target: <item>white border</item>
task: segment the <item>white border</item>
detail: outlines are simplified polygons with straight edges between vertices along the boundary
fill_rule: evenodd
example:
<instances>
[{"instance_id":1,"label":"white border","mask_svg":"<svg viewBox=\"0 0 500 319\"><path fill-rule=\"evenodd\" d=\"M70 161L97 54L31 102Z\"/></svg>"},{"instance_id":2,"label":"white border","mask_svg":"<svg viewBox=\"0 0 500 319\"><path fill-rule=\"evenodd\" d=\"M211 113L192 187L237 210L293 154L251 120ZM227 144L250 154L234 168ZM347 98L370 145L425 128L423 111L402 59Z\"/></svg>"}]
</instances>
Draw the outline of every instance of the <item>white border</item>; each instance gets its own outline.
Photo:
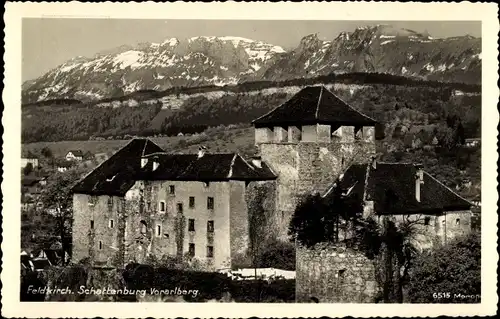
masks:
<instances>
[{"instance_id":1,"label":"white border","mask_svg":"<svg viewBox=\"0 0 500 319\"><path fill-rule=\"evenodd\" d=\"M399 3L395 2L305 3L185 3L181 2L162 4L150 3L71 3L6 3L5 8L5 74L3 100L5 106L2 123L5 131L3 138L4 172L2 185L3 199L3 231L2 314L7 317L147 317L247 317L251 316L268 317L281 317L354 316L358 317L385 316L400 316L405 317L446 315L450 316L489 315L496 313L498 298L496 293L497 237L497 212L496 170L497 154L496 150L498 116L497 107L499 92L497 85L498 75L497 47L499 24L497 19L498 5L491 3ZM482 304L469 305L365 304L238 304L140 303L29 303L19 303L19 295L20 191L20 144L21 34L21 17L49 17L79 18L188 19L347 20L471 20L482 21L482 61L483 65L482 82L482 213Z\"/></svg>"}]
</instances>

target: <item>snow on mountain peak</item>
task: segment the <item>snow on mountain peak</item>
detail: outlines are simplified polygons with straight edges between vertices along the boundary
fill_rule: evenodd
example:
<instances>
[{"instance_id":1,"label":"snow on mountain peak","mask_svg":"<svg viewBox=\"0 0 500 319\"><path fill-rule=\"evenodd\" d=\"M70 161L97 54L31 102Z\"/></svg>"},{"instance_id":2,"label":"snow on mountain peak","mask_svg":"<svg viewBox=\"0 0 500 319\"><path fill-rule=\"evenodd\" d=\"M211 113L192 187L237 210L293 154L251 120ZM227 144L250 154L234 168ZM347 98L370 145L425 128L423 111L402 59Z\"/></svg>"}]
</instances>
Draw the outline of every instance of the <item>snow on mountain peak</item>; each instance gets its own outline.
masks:
<instances>
[{"instance_id":1,"label":"snow on mountain peak","mask_svg":"<svg viewBox=\"0 0 500 319\"><path fill-rule=\"evenodd\" d=\"M172 38L164 40L161 44L161 46L167 45L168 44L170 46L174 46L179 44L179 40L176 38Z\"/></svg>"}]
</instances>

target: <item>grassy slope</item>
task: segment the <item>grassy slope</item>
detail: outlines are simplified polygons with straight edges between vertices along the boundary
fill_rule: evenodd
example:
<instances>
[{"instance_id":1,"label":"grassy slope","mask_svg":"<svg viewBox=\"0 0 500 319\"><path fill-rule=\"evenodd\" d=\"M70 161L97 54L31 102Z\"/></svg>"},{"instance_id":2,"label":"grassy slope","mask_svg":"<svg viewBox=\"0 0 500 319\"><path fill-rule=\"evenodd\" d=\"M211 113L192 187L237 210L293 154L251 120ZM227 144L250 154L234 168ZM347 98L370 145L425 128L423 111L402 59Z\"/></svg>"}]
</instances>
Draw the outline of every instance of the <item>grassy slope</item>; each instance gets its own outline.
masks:
<instances>
[{"instance_id":1,"label":"grassy slope","mask_svg":"<svg viewBox=\"0 0 500 319\"><path fill-rule=\"evenodd\" d=\"M150 139L156 143L167 152L174 152L195 153L200 145L204 145L212 152L237 152L247 156L253 154L254 137L253 132L253 128L248 125L234 126L212 128L201 134L196 134L188 136L162 137L151 137ZM78 149L91 152L92 154L103 153L107 153L110 155L125 145L130 140L105 140L101 141L71 141L49 142L42 142L23 144L23 151L29 151L39 155L42 148L47 147L52 151L55 157L63 157L70 149Z\"/></svg>"}]
</instances>

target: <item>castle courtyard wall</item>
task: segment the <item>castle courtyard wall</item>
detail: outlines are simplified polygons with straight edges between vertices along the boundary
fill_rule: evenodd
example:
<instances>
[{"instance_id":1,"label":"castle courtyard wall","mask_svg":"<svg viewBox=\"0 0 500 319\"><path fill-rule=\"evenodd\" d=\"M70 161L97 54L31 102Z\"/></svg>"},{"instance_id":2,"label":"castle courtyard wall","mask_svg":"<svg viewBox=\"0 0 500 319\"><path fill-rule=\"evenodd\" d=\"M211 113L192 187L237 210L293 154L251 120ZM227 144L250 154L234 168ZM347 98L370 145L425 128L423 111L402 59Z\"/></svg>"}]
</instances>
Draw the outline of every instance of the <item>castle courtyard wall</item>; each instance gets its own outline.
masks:
<instances>
[{"instance_id":1,"label":"castle courtyard wall","mask_svg":"<svg viewBox=\"0 0 500 319\"><path fill-rule=\"evenodd\" d=\"M296 302L311 302L312 297L317 298L320 303L374 303L378 288L375 277L375 270L373 262L367 258L362 252L346 247L341 244L336 245L332 244L321 243L312 248L297 246L296 255Z\"/></svg>"}]
</instances>

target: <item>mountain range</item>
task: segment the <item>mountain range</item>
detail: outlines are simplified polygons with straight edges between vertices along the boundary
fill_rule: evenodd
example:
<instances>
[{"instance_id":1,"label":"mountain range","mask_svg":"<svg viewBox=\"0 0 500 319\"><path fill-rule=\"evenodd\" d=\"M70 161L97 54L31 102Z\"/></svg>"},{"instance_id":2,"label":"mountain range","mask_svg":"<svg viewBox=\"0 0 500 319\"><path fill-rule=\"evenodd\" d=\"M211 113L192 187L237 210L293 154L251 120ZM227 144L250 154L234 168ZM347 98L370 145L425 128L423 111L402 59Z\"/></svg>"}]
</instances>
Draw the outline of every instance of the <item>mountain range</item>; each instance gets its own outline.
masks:
<instances>
[{"instance_id":1,"label":"mountain range","mask_svg":"<svg viewBox=\"0 0 500 319\"><path fill-rule=\"evenodd\" d=\"M202 36L181 40L175 38L167 39L161 43L143 43L136 46L123 46L99 53L92 57L76 57L51 70L39 78L22 83L22 103L31 103L51 99L65 98L86 101L119 96L140 90L164 90L174 87L191 87L205 85L230 85L243 82L267 80L272 81L313 77L335 73L360 72L386 73L431 80L479 84L481 80L481 38L476 38L468 35L434 40L430 35L386 25L378 25L371 27L361 27L351 32L342 32L334 40L321 40L316 33L303 37L296 49L285 51L282 47L260 41L237 37Z\"/></svg>"}]
</instances>

